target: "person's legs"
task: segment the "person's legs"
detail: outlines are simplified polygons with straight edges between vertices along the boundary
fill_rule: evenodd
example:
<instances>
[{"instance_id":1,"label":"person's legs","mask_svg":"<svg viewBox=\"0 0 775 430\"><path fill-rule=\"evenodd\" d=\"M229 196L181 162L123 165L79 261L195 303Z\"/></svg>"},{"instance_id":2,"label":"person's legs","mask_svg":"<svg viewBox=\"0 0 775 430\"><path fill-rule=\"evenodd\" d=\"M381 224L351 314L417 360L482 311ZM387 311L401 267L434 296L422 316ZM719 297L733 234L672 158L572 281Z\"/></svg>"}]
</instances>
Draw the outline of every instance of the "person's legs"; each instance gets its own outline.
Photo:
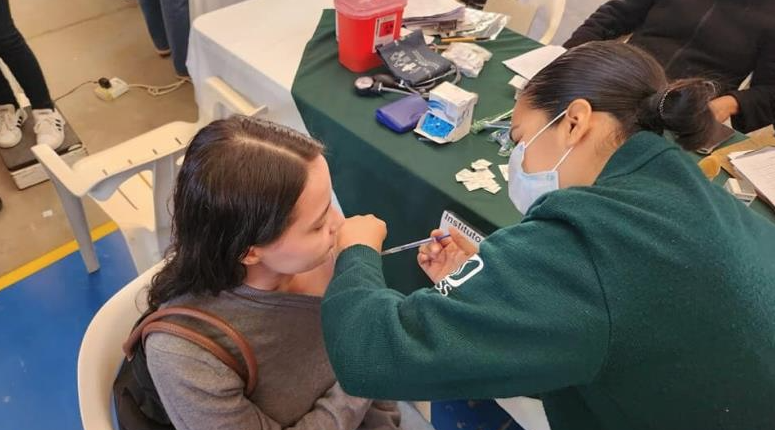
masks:
<instances>
[{"instance_id":1,"label":"person's legs","mask_svg":"<svg viewBox=\"0 0 775 430\"><path fill-rule=\"evenodd\" d=\"M5 105L10 104L17 108L19 107L17 100L8 80L3 73L0 72L0 105ZM0 38L4 38L6 33L8 33L13 26L7 0L0 1Z\"/></svg>"},{"instance_id":2,"label":"person's legs","mask_svg":"<svg viewBox=\"0 0 775 430\"><path fill-rule=\"evenodd\" d=\"M19 108L19 105L13 90L6 76L0 70L0 148L10 148L18 144L21 140L22 136L22 132L21 128L26 118L25 112ZM15 29L12 22L9 9L8 0L0 0L0 43L12 38ZM2 52L2 46L0 46L0 52Z\"/></svg>"},{"instance_id":3,"label":"person's legs","mask_svg":"<svg viewBox=\"0 0 775 430\"><path fill-rule=\"evenodd\" d=\"M55 108L38 62L26 42L13 23L10 11L9 0L0 0L0 56L19 83L30 102L35 120L35 131L38 144L46 144L56 149L64 142L64 127L65 121ZM17 102L14 109L6 107L0 110L0 115L4 124L0 128L0 144L6 147L16 145L21 138L21 126L26 118L26 113L18 107Z\"/></svg>"},{"instance_id":4,"label":"person's legs","mask_svg":"<svg viewBox=\"0 0 775 430\"><path fill-rule=\"evenodd\" d=\"M19 108L18 102L11 86L4 74L0 70L0 148L10 148L17 145L21 140L22 136L22 132L21 128L26 120L26 112Z\"/></svg>"},{"instance_id":5,"label":"person's legs","mask_svg":"<svg viewBox=\"0 0 775 430\"><path fill-rule=\"evenodd\" d=\"M13 105L17 110L19 106L10 84L3 73L0 71L0 105Z\"/></svg>"},{"instance_id":6,"label":"person's legs","mask_svg":"<svg viewBox=\"0 0 775 430\"><path fill-rule=\"evenodd\" d=\"M139 5L143 14L149 34L156 49L159 54L164 55L169 54L170 48L164 23L162 13L162 3L168 0L138 0Z\"/></svg>"},{"instance_id":7,"label":"person's legs","mask_svg":"<svg viewBox=\"0 0 775 430\"><path fill-rule=\"evenodd\" d=\"M170 43L174 67L178 76L188 76L186 64L190 28L188 0L163 0L161 3L161 9L165 27L167 32L167 39Z\"/></svg>"},{"instance_id":8,"label":"person's legs","mask_svg":"<svg viewBox=\"0 0 775 430\"><path fill-rule=\"evenodd\" d=\"M33 109L53 109L53 104L44 77L37 60L24 39L15 26L12 20L8 0L0 0L0 56L19 83L29 99ZM19 106L14 101L14 106Z\"/></svg>"}]
</instances>

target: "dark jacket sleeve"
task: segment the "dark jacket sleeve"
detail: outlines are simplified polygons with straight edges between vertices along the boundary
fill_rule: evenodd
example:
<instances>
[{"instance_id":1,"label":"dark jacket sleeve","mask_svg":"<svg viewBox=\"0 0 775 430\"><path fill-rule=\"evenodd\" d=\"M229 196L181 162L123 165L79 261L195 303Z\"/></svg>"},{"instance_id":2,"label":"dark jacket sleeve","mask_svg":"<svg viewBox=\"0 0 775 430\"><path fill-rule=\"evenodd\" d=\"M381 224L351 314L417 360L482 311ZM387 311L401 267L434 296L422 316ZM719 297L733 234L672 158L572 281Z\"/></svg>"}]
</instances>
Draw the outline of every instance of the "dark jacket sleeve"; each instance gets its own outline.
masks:
<instances>
[{"instance_id":1,"label":"dark jacket sleeve","mask_svg":"<svg viewBox=\"0 0 775 430\"><path fill-rule=\"evenodd\" d=\"M565 42L563 46L569 49L590 41L609 40L631 33L643 23L655 0L611 0L601 6L574 32L569 40Z\"/></svg>"},{"instance_id":2,"label":"dark jacket sleeve","mask_svg":"<svg viewBox=\"0 0 775 430\"><path fill-rule=\"evenodd\" d=\"M571 231L571 227L558 222L534 222L520 224L495 233L482 244L480 252L433 288L427 288L405 295L386 287L379 253L361 245L349 248L339 256L334 278L329 286L322 305L323 330L330 361L343 388L352 395L380 398L414 400L469 398L499 398L538 393L591 382L600 371L607 353L609 330L608 311L595 269L582 243Z\"/></svg>"},{"instance_id":3,"label":"dark jacket sleeve","mask_svg":"<svg viewBox=\"0 0 775 430\"><path fill-rule=\"evenodd\" d=\"M775 123L775 28L765 35L761 44L750 88L742 91L733 91L729 94L736 98L740 107L739 114L732 117L732 125L736 130L747 133L769 125Z\"/></svg>"}]
</instances>

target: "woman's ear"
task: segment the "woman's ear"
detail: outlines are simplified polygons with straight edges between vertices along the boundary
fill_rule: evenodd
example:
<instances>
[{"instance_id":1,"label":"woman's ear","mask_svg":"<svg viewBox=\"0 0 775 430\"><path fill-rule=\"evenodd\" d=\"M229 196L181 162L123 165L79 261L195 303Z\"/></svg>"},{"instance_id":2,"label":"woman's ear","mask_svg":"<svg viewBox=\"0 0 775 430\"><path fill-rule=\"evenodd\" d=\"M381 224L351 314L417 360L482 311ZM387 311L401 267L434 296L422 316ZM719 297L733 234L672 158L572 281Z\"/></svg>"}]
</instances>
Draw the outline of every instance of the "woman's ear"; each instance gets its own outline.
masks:
<instances>
[{"instance_id":1,"label":"woman's ear","mask_svg":"<svg viewBox=\"0 0 775 430\"><path fill-rule=\"evenodd\" d=\"M263 249L259 247L255 246L250 246L248 251L245 255L241 260L242 265L251 266L260 263L263 253Z\"/></svg>"},{"instance_id":2,"label":"woman's ear","mask_svg":"<svg viewBox=\"0 0 775 430\"><path fill-rule=\"evenodd\" d=\"M590 103L584 99L576 99L570 103L566 116L569 126L567 130L568 135L566 141L568 147L574 146L583 140L590 131L593 111Z\"/></svg>"}]
</instances>

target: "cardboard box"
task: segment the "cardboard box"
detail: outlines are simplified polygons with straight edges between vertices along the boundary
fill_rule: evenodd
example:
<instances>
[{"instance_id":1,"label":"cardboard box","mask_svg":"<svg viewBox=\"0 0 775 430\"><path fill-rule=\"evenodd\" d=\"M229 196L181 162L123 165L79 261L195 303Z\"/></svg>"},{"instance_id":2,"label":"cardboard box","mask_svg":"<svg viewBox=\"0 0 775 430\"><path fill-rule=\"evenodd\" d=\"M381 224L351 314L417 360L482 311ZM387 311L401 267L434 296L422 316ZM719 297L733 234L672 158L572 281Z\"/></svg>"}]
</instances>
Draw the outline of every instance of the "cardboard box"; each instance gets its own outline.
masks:
<instances>
[{"instance_id":1,"label":"cardboard box","mask_svg":"<svg viewBox=\"0 0 775 430\"><path fill-rule=\"evenodd\" d=\"M467 91L448 82L444 82L430 91L428 103L429 111L421 117L415 132L437 143L445 143L458 141L468 134L471 128L474 108L478 100L478 94Z\"/></svg>"}]
</instances>

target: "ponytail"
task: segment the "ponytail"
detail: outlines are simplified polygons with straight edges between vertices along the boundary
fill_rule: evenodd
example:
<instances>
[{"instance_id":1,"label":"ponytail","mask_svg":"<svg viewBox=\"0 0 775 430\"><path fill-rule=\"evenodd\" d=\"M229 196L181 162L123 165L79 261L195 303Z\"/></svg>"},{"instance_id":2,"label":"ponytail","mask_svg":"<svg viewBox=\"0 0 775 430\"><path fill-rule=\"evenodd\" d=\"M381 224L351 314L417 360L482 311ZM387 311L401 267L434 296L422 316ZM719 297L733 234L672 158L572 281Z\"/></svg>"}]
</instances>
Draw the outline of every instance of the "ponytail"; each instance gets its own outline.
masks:
<instances>
[{"instance_id":1,"label":"ponytail","mask_svg":"<svg viewBox=\"0 0 775 430\"><path fill-rule=\"evenodd\" d=\"M638 112L637 122L642 128L654 131L660 134L666 130L672 133L679 144L687 150L694 150L703 145L710 134L715 124L715 119L709 107L709 103L716 94L715 85L711 82L699 79L686 79L672 82L663 91L657 92L644 99Z\"/></svg>"},{"instance_id":2,"label":"ponytail","mask_svg":"<svg viewBox=\"0 0 775 430\"><path fill-rule=\"evenodd\" d=\"M580 99L588 100L594 111L609 113L619 121L623 139L644 130L662 134L669 130L684 149L693 150L703 145L709 137L715 120L707 103L715 96L715 88L712 83L698 79L687 79L669 82L662 67L652 56L636 46L615 41L587 42L568 51L537 74L526 86L521 96L534 108L545 111L548 117L554 117L564 110L573 100Z\"/></svg>"}]
</instances>

